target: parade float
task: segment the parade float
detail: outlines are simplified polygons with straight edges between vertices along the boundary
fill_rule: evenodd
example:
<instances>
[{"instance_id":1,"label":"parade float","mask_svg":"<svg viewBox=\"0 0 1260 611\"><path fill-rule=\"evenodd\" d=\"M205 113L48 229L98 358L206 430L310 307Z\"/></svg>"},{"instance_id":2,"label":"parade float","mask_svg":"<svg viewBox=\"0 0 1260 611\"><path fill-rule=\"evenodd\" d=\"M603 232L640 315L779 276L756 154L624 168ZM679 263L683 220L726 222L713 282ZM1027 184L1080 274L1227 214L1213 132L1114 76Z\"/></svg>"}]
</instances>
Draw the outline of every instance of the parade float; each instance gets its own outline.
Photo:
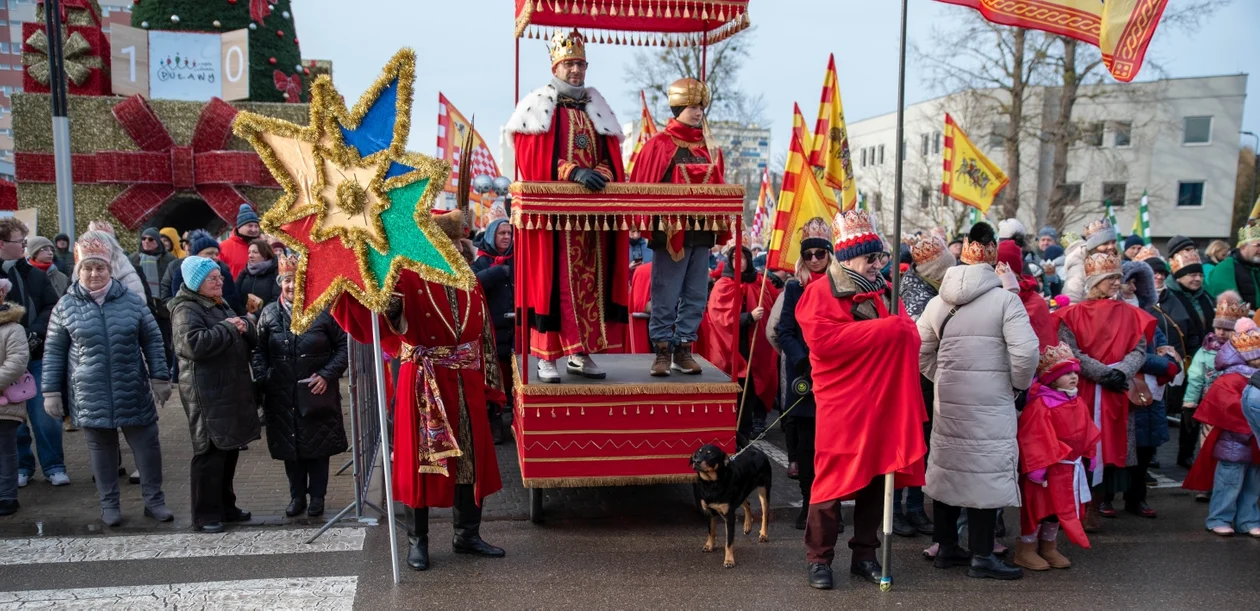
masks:
<instances>
[{"instance_id":1,"label":"parade float","mask_svg":"<svg viewBox=\"0 0 1260 611\"><path fill-rule=\"evenodd\" d=\"M650 377L646 355L600 354L599 359L608 376L601 380L567 380L561 384L543 384L534 375L538 361L531 353L530 311L521 311L531 279L527 263L515 266L517 346L513 429L523 484L530 492L531 520L539 522L543 515L543 490L550 488L694 483L696 476L688 460L699 446L715 443L729 453L735 451L740 371L723 371L697 357L705 371L699 376ZM531 262L531 237L542 232L577 229L611 232L623 237L629 229L644 231L691 227L733 234L737 251L742 246L744 193L743 186L612 183L597 193L570 182L517 182L512 185L511 217L519 260ZM748 28L747 0L704 0L669 2L646 0L595 2L516 0L517 67L516 96L520 100L520 39L550 40L558 32L576 31L589 43L665 47L696 46L706 55L708 46ZM739 278L740 257L735 258L735 278ZM527 162L517 150L517 168Z\"/></svg>"}]
</instances>

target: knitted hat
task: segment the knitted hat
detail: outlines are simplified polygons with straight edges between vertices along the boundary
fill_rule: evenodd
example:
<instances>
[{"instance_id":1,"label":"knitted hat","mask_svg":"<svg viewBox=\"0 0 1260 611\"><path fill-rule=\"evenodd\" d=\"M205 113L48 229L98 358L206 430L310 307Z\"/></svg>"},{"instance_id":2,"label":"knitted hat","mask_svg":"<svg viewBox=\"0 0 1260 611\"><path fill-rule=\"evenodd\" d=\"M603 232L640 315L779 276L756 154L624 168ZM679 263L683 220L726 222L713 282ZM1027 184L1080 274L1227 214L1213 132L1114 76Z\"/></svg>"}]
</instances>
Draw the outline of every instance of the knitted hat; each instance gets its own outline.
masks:
<instances>
[{"instance_id":1,"label":"knitted hat","mask_svg":"<svg viewBox=\"0 0 1260 611\"><path fill-rule=\"evenodd\" d=\"M1241 319L1247 319L1250 311L1250 305L1244 302L1238 303L1232 303L1224 302L1218 304L1215 311L1215 316L1212 327L1233 331L1235 327L1236 322Z\"/></svg>"},{"instance_id":2,"label":"knitted hat","mask_svg":"<svg viewBox=\"0 0 1260 611\"><path fill-rule=\"evenodd\" d=\"M88 227L88 231L101 231L116 236L116 232L113 226L110 222L101 220L90 221Z\"/></svg>"},{"instance_id":3,"label":"knitted hat","mask_svg":"<svg viewBox=\"0 0 1260 611\"><path fill-rule=\"evenodd\" d=\"M92 234L95 232L87 232L75 243L75 253L76 265L80 266L90 260L96 260L102 262L107 266L112 266L113 246L107 240Z\"/></svg>"},{"instance_id":4,"label":"knitted hat","mask_svg":"<svg viewBox=\"0 0 1260 611\"><path fill-rule=\"evenodd\" d=\"M1199 255L1197 250L1190 249L1183 250L1171 256L1170 265L1173 277L1178 278L1195 273L1202 273L1203 269Z\"/></svg>"},{"instance_id":5,"label":"knitted hat","mask_svg":"<svg viewBox=\"0 0 1260 611\"><path fill-rule=\"evenodd\" d=\"M832 224L833 239L836 258L840 261L846 261L862 256L882 252L884 248L883 240L874 232L871 220L865 211L856 209L837 214Z\"/></svg>"},{"instance_id":6,"label":"knitted hat","mask_svg":"<svg viewBox=\"0 0 1260 611\"><path fill-rule=\"evenodd\" d=\"M1187 237L1182 235L1175 235L1167 242L1167 251L1170 258L1180 252L1184 250L1192 249L1197 250L1197 246L1194 241Z\"/></svg>"},{"instance_id":7,"label":"knitted hat","mask_svg":"<svg viewBox=\"0 0 1260 611\"><path fill-rule=\"evenodd\" d=\"M934 235L909 236L907 243L910 249L916 272L919 276L938 283L942 281L945 272L957 263L943 238Z\"/></svg>"},{"instance_id":8,"label":"knitted hat","mask_svg":"<svg viewBox=\"0 0 1260 611\"><path fill-rule=\"evenodd\" d=\"M248 223L259 223L260 220L257 214L249 204L241 204L238 210L235 227L237 229Z\"/></svg>"},{"instance_id":9,"label":"knitted hat","mask_svg":"<svg viewBox=\"0 0 1260 611\"><path fill-rule=\"evenodd\" d=\"M194 230L189 235L189 246L187 253L191 256L197 255L207 248L219 248L219 242L207 232L203 230Z\"/></svg>"},{"instance_id":10,"label":"knitted hat","mask_svg":"<svg viewBox=\"0 0 1260 611\"><path fill-rule=\"evenodd\" d=\"M1045 226L1038 232L1038 237L1048 237L1056 241L1058 240L1058 233L1053 227L1049 226Z\"/></svg>"},{"instance_id":11,"label":"knitted hat","mask_svg":"<svg viewBox=\"0 0 1260 611\"><path fill-rule=\"evenodd\" d=\"M1058 244L1052 244L1043 250L1043 259L1052 261L1065 255L1064 247Z\"/></svg>"},{"instance_id":12,"label":"knitted hat","mask_svg":"<svg viewBox=\"0 0 1260 611\"><path fill-rule=\"evenodd\" d=\"M33 259L38 252L44 248L51 248L55 249L53 242L46 238L41 236L31 236L28 240L25 256L29 259Z\"/></svg>"},{"instance_id":13,"label":"knitted hat","mask_svg":"<svg viewBox=\"0 0 1260 611\"><path fill-rule=\"evenodd\" d=\"M1244 360L1249 361L1260 358L1260 330L1250 318L1242 318L1235 322L1235 334L1229 341Z\"/></svg>"},{"instance_id":14,"label":"knitted hat","mask_svg":"<svg viewBox=\"0 0 1260 611\"><path fill-rule=\"evenodd\" d=\"M1086 241L1086 250L1092 252L1097 248L1109 242L1113 242L1117 241L1117 233L1110 221L1104 218L1092 222L1087 225L1084 231L1084 237Z\"/></svg>"},{"instance_id":15,"label":"knitted hat","mask_svg":"<svg viewBox=\"0 0 1260 611\"><path fill-rule=\"evenodd\" d=\"M279 258L278 265L278 277L295 276L299 262L297 255L289 255Z\"/></svg>"},{"instance_id":16,"label":"knitted hat","mask_svg":"<svg viewBox=\"0 0 1260 611\"><path fill-rule=\"evenodd\" d=\"M967 265L986 263L996 266L997 260L997 240L992 226L985 222L980 222L973 226L964 242L960 260Z\"/></svg>"},{"instance_id":17,"label":"knitted hat","mask_svg":"<svg viewBox=\"0 0 1260 611\"><path fill-rule=\"evenodd\" d=\"M1036 371L1038 381L1044 385L1050 385L1061 376L1080 372L1080 366L1079 361L1066 343L1061 342L1056 345L1047 346L1042 353Z\"/></svg>"},{"instance_id":18,"label":"knitted hat","mask_svg":"<svg viewBox=\"0 0 1260 611\"><path fill-rule=\"evenodd\" d=\"M803 253L812 249L823 249L831 252L833 246L831 240L831 232L826 220L821 217L814 217L807 222L801 229L802 235L802 239L800 243L800 252Z\"/></svg>"},{"instance_id":19,"label":"knitted hat","mask_svg":"<svg viewBox=\"0 0 1260 611\"><path fill-rule=\"evenodd\" d=\"M1028 232L1025 226L1017 219L1012 218L1001 220L998 225L998 237L1002 239L1011 239L1017 235L1026 235Z\"/></svg>"},{"instance_id":20,"label":"knitted hat","mask_svg":"<svg viewBox=\"0 0 1260 611\"><path fill-rule=\"evenodd\" d=\"M1239 228L1238 233L1238 238L1237 247L1240 248L1251 242L1260 241L1260 219L1249 219L1247 225Z\"/></svg>"},{"instance_id":21,"label":"knitted hat","mask_svg":"<svg viewBox=\"0 0 1260 611\"><path fill-rule=\"evenodd\" d=\"M1144 246L1145 242L1142 237L1135 234L1126 237L1123 243L1123 250L1126 251L1130 248L1136 246Z\"/></svg>"},{"instance_id":22,"label":"knitted hat","mask_svg":"<svg viewBox=\"0 0 1260 611\"><path fill-rule=\"evenodd\" d=\"M1095 253L1086 259L1085 264L1087 290L1092 289L1105 279L1113 277L1118 278L1122 276L1122 268L1119 259L1113 255L1102 253Z\"/></svg>"},{"instance_id":23,"label":"knitted hat","mask_svg":"<svg viewBox=\"0 0 1260 611\"><path fill-rule=\"evenodd\" d=\"M194 255L185 258L181 264L181 269L185 286L190 290L195 292L198 291L202 284L212 271L219 269L218 263L211 259Z\"/></svg>"},{"instance_id":24,"label":"knitted hat","mask_svg":"<svg viewBox=\"0 0 1260 611\"><path fill-rule=\"evenodd\" d=\"M1017 275L1022 273L1024 269L1023 254L1020 248L1014 241L1008 240L1004 240L998 243L997 261L1006 263Z\"/></svg>"},{"instance_id":25,"label":"knitted hat","mask_svg":"<svg viewBox=\"0 0 1260 611\"><path fill-rule=\"evenodd\" d=\"M1145 258L1140 260L1147 264L1155 274L1160 274L1164 276L1170 275L1168 265L1162 258L1156 257Z\"/></svg>"}]
</instances>

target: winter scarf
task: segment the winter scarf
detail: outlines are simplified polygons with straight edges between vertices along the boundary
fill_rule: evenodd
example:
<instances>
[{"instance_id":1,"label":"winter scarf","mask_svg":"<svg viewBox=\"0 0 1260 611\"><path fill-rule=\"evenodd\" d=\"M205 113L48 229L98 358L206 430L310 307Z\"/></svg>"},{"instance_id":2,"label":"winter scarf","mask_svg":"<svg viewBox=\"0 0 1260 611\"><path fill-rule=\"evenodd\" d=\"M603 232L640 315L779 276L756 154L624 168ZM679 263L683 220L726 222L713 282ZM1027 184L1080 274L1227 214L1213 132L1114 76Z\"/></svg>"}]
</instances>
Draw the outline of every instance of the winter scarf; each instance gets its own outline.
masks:
<instances>
[{"instance_id":1,"label":"winter scarf","mask_svg":"<svg viewBox=\"0 0 1260 611\"><path fill-rule=\"evenodd\" d=\"M253 263L247 263L247 270L250 275L259 275L268 272L277 262L273 259L266 260Z\"/></svg>"},{"instance_id":2,"label":"winter scarf","mask_svg":"<svg viewBox=\"0 0 1260 611\"><path fill-rule=\"evenodd\" d=\"M104 302L109 292L113 285L114 281L111 279L104 287L99 290L94 291L90 290L87 291L90 297L99 305L103 305Z\"/></svg>"}]
</instances>

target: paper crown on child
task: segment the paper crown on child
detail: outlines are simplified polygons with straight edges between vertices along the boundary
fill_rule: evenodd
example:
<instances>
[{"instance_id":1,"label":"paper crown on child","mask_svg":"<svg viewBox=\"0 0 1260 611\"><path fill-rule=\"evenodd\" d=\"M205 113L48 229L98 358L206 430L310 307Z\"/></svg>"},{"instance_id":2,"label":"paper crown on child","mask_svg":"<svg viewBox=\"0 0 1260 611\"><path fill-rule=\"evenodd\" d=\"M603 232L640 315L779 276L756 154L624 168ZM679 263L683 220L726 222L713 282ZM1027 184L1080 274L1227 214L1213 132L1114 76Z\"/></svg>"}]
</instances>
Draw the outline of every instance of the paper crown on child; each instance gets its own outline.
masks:
<instances>
[{"instance_id":1,"label":"paper crown on child","mask_svg":"<svg viewBox=\"0 0 1260 611\"><path fill-rule=\"evenodd\" d=\"M987 263L991 265L996 265L998 258L998 248L997 244L986 245L978 242L973 242L964 237L963 247L960 255L960 259L964 264L971 265L983 263Z\"/></svg>"},{"instance_id":2,"label":"paper crown on child","mask_svg":"<svg viewBox=\"0 0 1260 611\"><path fill-rule=\"evenodd\" d=\"M1105 218L1093 221L1086 226L1084 232L1084 237L1086 241L1086 250L1093 250L1109 242L1113 242L1117 240L1117 232L1109 220Z\"/></svg>"},{"instance_id":3,"label":"paper crown on child","mask_svg":"<svg viewBox=\"0 0 1260 611\"><path fill-rule=\"evenodd\" d=\"M107 241L99 237L91 236L86 236L77 241L75 248L75 258L76 262L81 264L89 260L97 260L110 264L112 260L112 245Z\"/></svg>"},{"instance_id":4,"label":"paper crown on child","mask_svg":"<svg viewBox=\"0 0 1260 611\"><path fill-rule=\"evenodd\" d=\"M1189 249L1178 252L1172 256L1169 263L1172 274L1176 279L1186 275L1196 273L1202 273L1203 269L1198 251L1193 249Z\"/></svg>"},{"instance_id":5,"label":"paper crown on child","mask_svg":"<svg viewBox=\"0 0 1260 611\"><path fill-rule=\"evenodd\" d=\"M1087 280L1096 279L1100 280L1108 276L1122 276L1122 266L1120 261L1116 256L1105 253L1096 253L1085 259L1085 269Z\"/></svg>"},{"instance_id":6,"label":"paper crown on child","mask_svg":"<svg viewBox=\"0 0 1260 611\"><path fill-rule=\"evenodd\" d=\"M1065 343L1061 342L1059 344L1046 347L1042 353L1036 371L1039 381L1043 384L1048 385L1061 376L1080 371L1079 361L1071 349Z\"/></svg>"},{"instance_id":7,"label":"paper crown on child","mask_svg":"<svg viewBox=\"0 0 1260 611\"><path fill-rule=\"evenodd\" d=\"M553 68L561 62L569 60L586 60L585 45L585 38L575 29L569 32L559 31L551 38L550 55Z\"/></svg>"},{"instance_id":8,"label":"paper crown on child","mask_svg":"<svg viewBox=\"0 0 1260 611\"><path fill-rule=\"evenodd\" d=\"M838 260L845 261L861 256L882 252L884 247L882 239L875 233L871 219L865 211L856 209L837 214L832 224L833 241L835 248L835 255Z\"/></svg>"},{"instance_id":9,"label":"paper crown on child","mask_svg":"<svg viewBox=\"0 0 1260 611\"><path fill-rule=\"evenodd\" d=\"M287 255L279 258L278 265L278 275L282 276L295 275L300 261L296 255Z\"/></svg>"},{"instance_id":10,"label":"paper crown on child","mask_svg":"<svg viewBox=\"0 0 1260 611\"><path fill-rule=\"evenodd\" d=\"M933 261L948 252L948 246L944 239L930 234L922 235L908 235L902 241L909 247L912 259L917 266Z\"/></svg>"},{"instance_id":11,"label":"paper crown on child","mask_svg":"<svg viewBox=\"0 0 1260 611\"><path fill-rule=\"evenodd\" d=\"M1235 322L1235 333L1230 340L1231 345L1237 350L1243 359L1249 361L1260 357L1260 330L1250 318L1241 318Z\"/></svg>"},{"instance_id":12,"label":"paper crown on child","mask_svg":"<svg viewBox=\"0 0 1260 611\"><path fill-rule=\"evenodd\" d=\"M1213 327L1232 331L1235 329L1235 323L1240 319L1249 318L1250 310L1250 304L1245 302L1231 303L1226 302L1218 304L1215 310L1215 314Z\"/></svg>"},{"instance_id":13,"label":"paper crown on child","mask_svg":"<svg viewBox=\"0 0 1260 611\"><path fill-rule=\"evenodd\" d=\"M1144 245L1137 253L1134 257L1134 260L1139 261L1145 261L1153 258L1162 259L1162 255L1158 249L1152 245Z\"/></svg>"}]
</instances>

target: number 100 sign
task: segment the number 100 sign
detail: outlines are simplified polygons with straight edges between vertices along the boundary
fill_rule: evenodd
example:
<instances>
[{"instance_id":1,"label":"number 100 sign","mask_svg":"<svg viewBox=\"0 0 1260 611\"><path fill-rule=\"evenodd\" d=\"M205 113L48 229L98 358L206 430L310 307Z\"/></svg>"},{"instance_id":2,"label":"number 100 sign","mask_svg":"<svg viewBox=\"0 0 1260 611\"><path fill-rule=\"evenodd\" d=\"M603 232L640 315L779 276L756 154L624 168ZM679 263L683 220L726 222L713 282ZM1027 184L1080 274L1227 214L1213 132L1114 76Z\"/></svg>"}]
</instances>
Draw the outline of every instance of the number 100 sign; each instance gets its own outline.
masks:
<instances>
[{"instance_id":1,"label":"number 100 sign","mask_svg":"<svg viewBox=\"0 0 1260 611\"><path fill-rule=\"evenodd\" d=\"M242 29L221 34L192 32L151 31L114 24L111 28L111 60L113 93L117 95L141 94L149 98L191 101L207 101L214 97L226 100L238 100L249 98L249 67L248 30Z\"/></svg>"}]
</instances>

